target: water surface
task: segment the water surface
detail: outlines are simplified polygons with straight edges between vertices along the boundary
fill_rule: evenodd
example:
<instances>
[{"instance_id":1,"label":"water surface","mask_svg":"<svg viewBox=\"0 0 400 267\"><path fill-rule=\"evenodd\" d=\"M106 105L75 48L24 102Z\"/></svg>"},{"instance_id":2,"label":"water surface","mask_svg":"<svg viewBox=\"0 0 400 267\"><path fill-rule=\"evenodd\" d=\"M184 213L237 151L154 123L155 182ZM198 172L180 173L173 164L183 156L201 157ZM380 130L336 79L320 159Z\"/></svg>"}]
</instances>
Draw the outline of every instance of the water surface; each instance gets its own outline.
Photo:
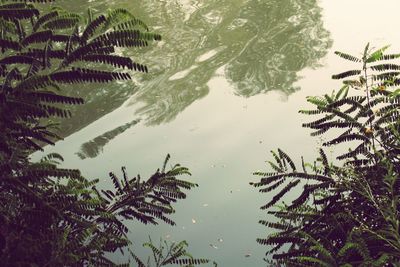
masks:
<instances>
[{"instance_id":1,"label":"water surface","mask_svg":"<svg viewBox=\"0 0 400 267\"><path fill-rule=\"evenodd\" d=\"M46 152L57 151L65 157L67 167L80 168L87 177L100 178L104 186L113 186L106 176L109 171L119 172L121 165L132 175L148 176L161 165L166 154L171 153L173 162L189 167L193 175L189 179L200 184L199 188L189 193L189 198L177 205L176 228L165 225L150 227L135 222L130 224L131 236L139 255L145 255L140 245L150 234L155 241L160 237L178 241L185 239L190 243L189 251L195 256L216 260L220 266L238 267L249 266L263 266L262 259L267 248L256 244L255 239L268 233L266 228L256 223L260 219L268 217L258 209L272 196L259 194L247 184L256 179L251 172L264 169L269 150L281 147L295 158L303 155L311 161L316 154L318 141L308 136L309 132L300 126L307 119L296 112L307 104L304 97L328 92L339 87L338 83L330 80L331 74L345 70L348 65L333 55L334 49L358 54L369 40L374 47L392 43L394 52L400 51L400 44L395 11L399 9L400 4L393 0L374 1L348 0L325 1L305 0L217 0L197 1L193 0L103 1L57 1L71 10L80 12L90 6L100 12L119 7L127 8L148 24L152 30L162 34L163 40L143 50L125 50L121 52L149 66L150 74L136 75L133 82L108 85L94 85L71 89L70 93L86 97L88 104L76 109L76 117L63 123L63 131L68 137L54 147L48 147ZM379 7L386 9L386 14L376 12Z\"/></svg>"}]
</instances>

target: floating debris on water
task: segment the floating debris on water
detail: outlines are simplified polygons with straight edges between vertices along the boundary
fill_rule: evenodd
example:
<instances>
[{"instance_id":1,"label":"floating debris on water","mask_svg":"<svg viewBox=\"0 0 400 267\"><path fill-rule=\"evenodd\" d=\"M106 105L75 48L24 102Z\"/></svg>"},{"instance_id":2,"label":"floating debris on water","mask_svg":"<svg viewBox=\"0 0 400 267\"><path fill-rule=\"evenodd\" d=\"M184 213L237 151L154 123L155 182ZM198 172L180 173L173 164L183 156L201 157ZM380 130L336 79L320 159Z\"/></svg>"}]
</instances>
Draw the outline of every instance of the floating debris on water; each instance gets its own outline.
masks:
<instances>
[{"instance_id":1,"label":"floating debris on water","mask_svg":"<svg viewBox=\"0 0 400 267\"><path fill-rule=\"evenodd\" d=\"M246 255L245 253L245 257L250 257L251 255L251 253L247 253Z\"/></svg>"},{"instance_id":2,"label":"floating debris on water","mask_svg":"<svg viewBox=\"0 0 400 267\"><path fill-rule=\"evenodd\" d=\"M219 243L220 242L223 242L223 239L222 238L218 238Z\"/></svg>"},{"instance_id":3,"label":"floating debris on water","mask_svg":"<svg viewBox=\"0 0 400 267\"><path fill-rule=\"evenodd\" d=\"M192 219L192 223L195 224L196 222L196 221L193 217Z\"/></svg>"},{"instance_id":4,"label":"floating debris on water","mask_svg":"<svg viewBox=\"0 0 400 267\"><path fill-rule=\"evenodd\" d=\"M206 203L202 205L204 206L202 207L208 207L210 205Z\"/></svg>"},{"instance_id":5,"label":"floating debris on water","mask_svg":"<svg viewBox=\"0 0 400 267\"><path fill-rule=\"evenodd\" d=\"M168 234L164 236L166 237L164 238L168 239L172 236L169 234Z\"/></svg>"},{"instance_id":6,"label":"floating debris on water","mask_svg":"<svg viewBox=\"0 0 400 267\"><path fill-rule=\"evenodd\" d=\"M219 249L218 248L216 245L212 244L210 244L211 247L215 249Z\"/></svg>"}]
</instances>

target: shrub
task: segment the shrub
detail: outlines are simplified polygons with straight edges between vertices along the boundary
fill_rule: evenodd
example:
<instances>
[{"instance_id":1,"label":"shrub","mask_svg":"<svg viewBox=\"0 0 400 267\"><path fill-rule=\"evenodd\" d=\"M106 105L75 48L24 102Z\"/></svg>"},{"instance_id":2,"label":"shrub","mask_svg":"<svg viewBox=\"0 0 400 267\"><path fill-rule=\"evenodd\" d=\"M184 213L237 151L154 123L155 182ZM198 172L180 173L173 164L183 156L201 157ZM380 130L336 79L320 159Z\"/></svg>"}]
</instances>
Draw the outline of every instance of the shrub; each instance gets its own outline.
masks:
<instances>
[{"instance_id":1,"label":"shrub","mask_svg":"<svg viewBox=\"0 0 400 267\"><path fill-rule=\"evenodd\" d=\"M282 150L273 153L275 161L269 163L273 171L266 173L255 173L263 177L260 181L252 184L263 192L270 192L280 187L280 191L265 205L260 209L269 209L298 185L303 185L303 192L289 204L280 205L277 210L268 211L275 219L270 221L263 220L259 222L276 231L263 238L259 238L257 243L273 246L266 254L272 254L272 259L266 259L270 264L292 266L397 266L400 262L399 207L400 187L399 178L400 168L399 159L400 137L399 110L400 100L399 95L400 89L395 89L400 83L399 75L400 65L383 62L400 57L400 54L385 54L386 47L373 51L367 45L361 58L340 52L334 52L342 58L360 64L360 68L333 75L332 79L344 79L344 85L337 93L327 94L322 97L310 97L306 99L317 108L310 110L300 110L302 114L319 115L318 119L302 125L313 130L312 136L324 135L334 129L342 132L325 142L322 146L335 146L339 144L347 144L352 147L349 151L338 156L337 160L341 165L329 163L324 151L320 148L320 156L314 164L305 164L303 160L301 170L297 169L292 159Z\"/></svg>"},{"instance_id":2,"label":"shrub","mask_svg":"<svg viewBox=\"0 0 400 267\"><path fill-rule=\"evenodd\" d=\"M159 220L174 226L174 221L167 217L174 212L173 203L186 197L184 190L189 190L198 185L176 177L190 174L187 168L176 165L167 169L168 155L162 167L146 180L137 177L129 177L122 167L122 179L110 172L110 177L115 189L101 190L95 187L99 179L89 180L81 176L79 170L59 168L58 164L63 160L59 154L50 154L38 162L32 162L28 156L46 144L52 144L60 138L55 132L56 126L50 119L71 116L68 106L82 104L84 99L62 95L62 87L87 83L105 83L129 79L134 71L147 72L147 67L115 52L116 47L142 47L161 38L158 34L151 33L143 22L124 9L113 10L105 15L94 16L90 9L86 21L80 16L55 7L43 14L31 1L9 2L3 0L0 6L0 22L1 26L0 45L2 52L0 60L0 75L2 79L0 87L0 213L0 256L2 266L111 266L116 265L107 258L107 254L117 250L126 251L131 243L127 238L128 230L123 220L136 220L146 224L157 224ZM187 264L200 264L206 261L189 260Z\"/></svg>"}]
</instances>

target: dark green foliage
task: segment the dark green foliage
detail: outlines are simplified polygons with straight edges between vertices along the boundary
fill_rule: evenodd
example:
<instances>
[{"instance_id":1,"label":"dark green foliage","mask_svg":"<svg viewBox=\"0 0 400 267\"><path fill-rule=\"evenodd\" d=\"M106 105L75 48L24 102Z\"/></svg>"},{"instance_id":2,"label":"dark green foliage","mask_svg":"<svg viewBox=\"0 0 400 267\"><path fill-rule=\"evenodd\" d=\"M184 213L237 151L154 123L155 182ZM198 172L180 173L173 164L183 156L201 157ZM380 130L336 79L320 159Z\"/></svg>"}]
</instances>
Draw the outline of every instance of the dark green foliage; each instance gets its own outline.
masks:
<instances>
[{"instance_id":1,"label":"dark green foliage","mask_svg":"<svg viewBox=\"0 0 400 267\"><path fill-rule=\"evenodd\" d=\"M131 23L136 18L127 11L122 9L115 10L106 15L101 15L82 26L82 18L77 15L55 7L48 13L42 14L32 4L24 3L3 4L0 9L0 22L4 25L0 45L4 54L0 61L0 68L3 79L3 85L0 89L1 113L2 140L6 140L0 147L0 152L4 158L11 157L10 150L17 145L23 150L38 149L42 143L53 144L56 136L52 136L43 131L34 131L35 127L41 127L37 123L52 116L69 117L70 113L65 105L84 103L82 99L64 96L59 91L58 84L101 83L130 79L132 71L148 72L147 66L133 61L129 58L114 54L114 46L126 47L147 45L148 41L161 39L159 35L148 32L148 28L143 32L136 27L143 29L144 23ZM77 65L81 62L89 63L90 68L83 68ZM125 25L117 30L113 30L113 25ZM57 50L54 49L53 43L57 43ZM128 72L123 72L120 68L126 68ZM31 19L32 24L26 20Z\"/></svg>"},{"instance_id":2,"label":"dark green foliage","mask_svg":"<svg viewBox=\"0 0 400 267\"><path fill-rule=\"evenodd\" d=\"M143 244L143 246L149 248L152 253L152 257L149 257L146 264L137 256L134 254L132 255L135 261L139 267L150 267L173 266L179 266L192 267L209 263L210 261L207 259L197 259L192 257L192 255L187 252L186 249L188 247L188 243L186 241L182 241L178 243L169 243L166 241L160 240L160 243L158 247L155 246L150 237L148 242ZM213 266L217 267L217 263L213 262Z\"/></svg>"},{"instance_id":3,"label":"dark green foliage","mask_svg":"<svg viewBox=\"0 0 400 267\"><path fill-rule=\"evenodd\" d=\"M340 154L336 159L344 161L342 165L329 164L326 154L320 148L320 156L314 164L302 164L303 170L299 172L289 163L294 162L283 152L273 153L276 162L268 162L274 173L254 173L263 177L260 181L252 184L262 192L278 190L272 198L261 210L273 206L298 184L303 185L303 191L297 196L291 196L292 203L280 205L277 210L271 210L267 212L275 217L274 221L259 221L264 225L276 231L265 238L256 239L259 244L273 246L266 255L272 255L272 260L265 260L274 266L398 266L400 262L400 206L398 202L400 195L400 152L399 98L398 89L391 90L398 73L390 70L397 70L398 65L390 63L380 64L379 61L397 58L397 54L393 55L384 55L386 47L370 52L368 44L361 59L339 52L335 53L341 57L348 60L361 63L361 69L348 71L333 76L334 79L341 79L356 75L360 75L357 79L344 81L344 86L336 93L319 97L310 97L306 100L317 107L313 110L302 110L301 113L309 115L319 115L318 119L302 125L315 131L310 135L321 135L335 129L342 132L324 142L322 146L332 146L345 143L352 147L348 152ZM349 89L363 89L361 95L353 94L349 95ZM385 72L375 75L374 71ZM369 67L370 63L378 64Z\"/></svg>"},{"instance_id":4,"label":"dark green foliage","mask_svg":"<svg viewBox=\"0 0 400 267\"><path fill-rule=\"evenodd\" d=\"M110 179L115 189L97 189L98 179L90 180L83 178L79 170L58 168L58 164L63 160L60 155L50 154L38 162L32 162L28 156L46 144L52 144L61 138L56 134L57 124L51 121L54 117L71 117L68 105L84 104L82 98L62 95L61 90L72 84L101 83L130 79L134 71L148 72L146 66L114 53L114 47L146 46L149 41L161 39L159 35L150 33L143 23L136 19L127 10L119 9L93 19L92 14L86 23L81 17L55 7L48 13L43 14L29 2L51 2L45 1L21 1L0 5L0 24L2 31L0 42L2 53L0 60L0 250L1 266L9 267L22 266L117 266L106 257L117 250L122 252L131 251L131 243L127 238L128 229L124 224L125 219L155 224L161 221L173 225L174 221L169 217L174 211L173 205L177 200L186 198L185 190L189 190L198 185L176 178L182 175L190 175L188 169L177 165L167 170L168 155L161 169L156 171L149 179L132 178L127 175L126 170L122 167L122 179L110 172ZM185 265L204 263L208 261L183 258ZM183 246L173 246L182 252ZM178 255L171 263L182 259ZM85 69L81 64L85 61ZM117 30L112 28L119 25Z\"/></svg>"},{"instance_id":5,"label":"dark green foliage","mask_svg":"<svg viewBox=\"0 0 400 267\"><path fill-rule=\"evenodd\" d=\"M174 212L172 205L178 199L174 194L183 199L187 195L181 190L193 188L198 185L175 178L180 175L190 174L186 168L176 165L169 170L161 171L157 170L149 179L141 181L140 177L129 178L124 167L122 171L123 177L121 180L111 172L109 177L114 184L114 190L96 190L97 179L90 181L81 176L79 170L63 169L57 168L56 163L63 158L53 153L39 163L29 165L25 168L19 168L19 174L9 178L3 176L1 183L2 192L0 196L2 209L0 214L3 221L1 235L5 241L5 247L1 250L2 266L16 266L35 263L41 266L79 265L108 266L112 264L106 257L106 253L127 248L131 243L126 236L128 229L122 222L123 219L132 219L145 223L157 224L158 219L174 226L174 221L166 216ZM8 209L11 204L21 208Z\"/></svg>"}]
</instances>

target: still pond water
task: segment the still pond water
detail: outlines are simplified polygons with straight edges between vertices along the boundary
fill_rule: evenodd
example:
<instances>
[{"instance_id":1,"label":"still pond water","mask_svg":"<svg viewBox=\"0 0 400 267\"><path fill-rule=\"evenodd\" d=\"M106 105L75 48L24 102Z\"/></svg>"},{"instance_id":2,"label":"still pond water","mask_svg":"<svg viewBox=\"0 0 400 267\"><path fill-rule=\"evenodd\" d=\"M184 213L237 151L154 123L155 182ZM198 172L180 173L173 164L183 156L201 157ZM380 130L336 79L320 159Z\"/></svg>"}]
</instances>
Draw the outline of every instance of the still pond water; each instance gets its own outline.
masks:
<instances>
[{"instance_id":1,"label":"still pond water","mask_svg":"<svg viewBox=\"0 0 400 267\"><path fill-rule=\"evenodd\" d=\"M46 153L54 151L61 153L66 158L65 167L80 168L86 177L100 178L103 186L113 186L106 176L109 171L119 172L124 165L132 176L140 173L144 178L160 167L166 154L171 153L173 163L179 163L190 168L192 175L190 179L201 186L190 193L188 199L177 204L174 217L177 224L174 228L164 224L154 227L132 222L130 235L140 256L146 255L141 245L150 235L152 239L185 240L189 242L189 251L196 257L209 258L229 267L264 266L262 261L266 248L257 244L255 239L267 235L267 229L256 222L268 216L258 208L271 197L258 192L248 184L256 179L251 172L265 169L270 150L280 147L295 158L302 156L311 161L316 155L318 140L309 137L309 132L300 126L307 119L296 112L306 106L305 96L323 94L339 87L340 83L330 80L331 74L346 70L349 65L332 54L336 50L358 54L368 42L377 47L392 43L391 52L400 52L400 38L398 16L400 4L397 0L209 0L110 0L72 0L56 2L72 11L82 12L90 6L99 13L111 8L124 7L149 24L152 30L163 35L163 40L141 51L120 51L149 66L150 74L136 76L134 82L100 86L71 88L69 93L83 96L88 104L77 109L74 118L64 122L63 131L68 137L54 147L47 147Z\"/></svg>"}]
</instances>

